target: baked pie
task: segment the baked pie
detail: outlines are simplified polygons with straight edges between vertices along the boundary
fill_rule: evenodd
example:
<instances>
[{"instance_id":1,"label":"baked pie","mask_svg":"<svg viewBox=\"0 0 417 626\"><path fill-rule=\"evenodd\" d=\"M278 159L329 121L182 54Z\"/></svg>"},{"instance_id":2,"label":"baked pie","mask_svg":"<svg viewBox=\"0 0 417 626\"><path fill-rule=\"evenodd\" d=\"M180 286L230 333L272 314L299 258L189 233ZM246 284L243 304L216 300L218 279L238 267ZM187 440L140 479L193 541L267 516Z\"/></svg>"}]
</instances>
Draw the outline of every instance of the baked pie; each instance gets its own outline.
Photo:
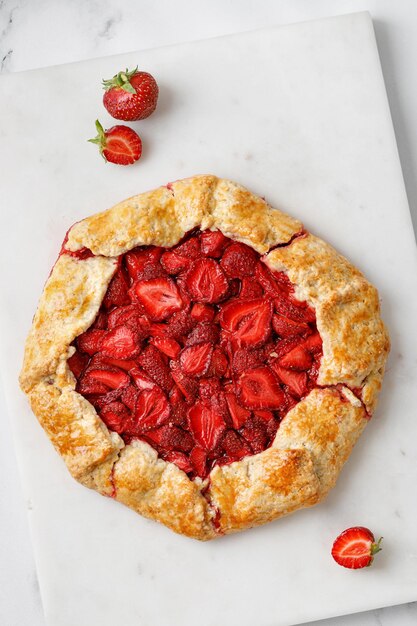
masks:
<instances>
[{"instance_id":1,"label":"baked pie","mask_svg":"<svg viewBox=\"0 0 417 626\"><path fill-rule=\"evenodd\" d=\"M185 179L134 197L74 225L67 234L58 259L45 286L26 344L21 384L39 421L76 480L187 536L204 540L264 523L322 500L333 486L342 467L375 407L390 343L381 318L377 291L355 267L326 243L306 231L300 223L233 182L207 175Z\"/></svg>"}]
</instances>

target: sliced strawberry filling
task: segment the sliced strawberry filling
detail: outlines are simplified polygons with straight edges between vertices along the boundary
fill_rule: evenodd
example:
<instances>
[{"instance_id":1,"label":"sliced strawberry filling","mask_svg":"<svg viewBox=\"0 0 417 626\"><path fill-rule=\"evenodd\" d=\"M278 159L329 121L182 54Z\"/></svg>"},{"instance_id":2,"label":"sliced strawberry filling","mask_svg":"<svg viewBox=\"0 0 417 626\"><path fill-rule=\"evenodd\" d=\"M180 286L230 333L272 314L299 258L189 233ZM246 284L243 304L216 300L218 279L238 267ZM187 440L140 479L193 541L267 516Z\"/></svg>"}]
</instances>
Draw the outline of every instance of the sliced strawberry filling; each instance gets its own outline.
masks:
<instances>
[{"instance_id":1,"label":"sliced strawberry filling","mask_svg":"<svg viewBox=\"0 0 417 626\"><path fill-rule=\"evenodd\" d=\"M138 438L151 445L163 459L175 464L192 478L205 478L214 466L227 464L264 450L273 442L280 422L291 409L315 387L322 354L322 342L316 326L315 313L307 304L296 299L293 286L284 273L271 271L255 251L242 243L231 240L218 231L192 231L177 245L169 249L145 245L122 255L93 325L74 341L75 353L67 361L77 381L76 389L91 402L109 429L119 433L126 443ZM83 253L76 256L81 261L92 254Z\"/></svg>"}]
</instances>

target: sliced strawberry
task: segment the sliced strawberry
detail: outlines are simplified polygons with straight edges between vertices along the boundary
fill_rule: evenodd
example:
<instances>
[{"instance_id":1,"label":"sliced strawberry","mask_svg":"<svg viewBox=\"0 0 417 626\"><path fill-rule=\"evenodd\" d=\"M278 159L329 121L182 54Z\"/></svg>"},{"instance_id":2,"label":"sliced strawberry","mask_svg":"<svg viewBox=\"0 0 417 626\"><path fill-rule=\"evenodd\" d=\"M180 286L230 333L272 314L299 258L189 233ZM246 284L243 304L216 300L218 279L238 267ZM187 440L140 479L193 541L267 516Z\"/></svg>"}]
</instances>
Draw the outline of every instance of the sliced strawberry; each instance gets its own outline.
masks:
<instances>
[{"instance_id":1,"label":"sliced strawberry","mask_svg":"<svg viewBox=\"0 0 417 626\"><path fill-rule=\"evenodd\" d=\"M170 451L175 450L185 452L189 452L192 448L194 444L192 437L188 432L174 425L167 424L155 430L146 431L146 438L158 446L165 451Z\"/></svg>"},{"instance_id":2,"label":"sliced strawberry","mask_svg":"<svg viewBox=\"0 0 417 626\"><path fill-rule=\"evenodd\" d=\"M198 392L198 383L192 378L184 374L179 363L179 362L172 361L170 362L172 376L176 384L182 393L184 397L188 403L192 403L197 396Z\"/></svg>"},{"instance_id":3,"label":"sliced strawberry","mask_svg":"<svg viewBox=\"0 0 417 626\"><path fill-rule=\"evenodd\" d=\"M272 305L269 300L257 299L248 301L237 299L226 304L221 308L220 319L220 323L223 328L233 333L233 339L239 344L243 346L254 346L263 343L269 336L271 327Z\"/></svg>"},{"instance_id":4,"label":"sliced strawberry","mask_svg":"<svg viewBox=\"0 0 417 626\"><path fill-rule=\"evenodd\" d=\"M273 298L285 292L281 284L277 282L269 269L264 262L260 261L256 264L255 275L256 280L260 283L264 290L267 295Z\"/></svg>"},{"instance_id":5,"label":"sliced strawberry","mask_svg":"<svg viewBox=\"0 0 417 626\"><path fill-rule=\"evenodd\" d=\"M136 333L130 328L126 326L119 326L108 332L101 343L101 353L105 356L118 359L129 359L134 356L137 355L140 349L140 343L138 342Z\"/></svg>"},{"instance_id":6,"label":"sliced strawberry","mask_svg":"<svg viewBox=\"0 0 417 626\"><path fill-rule=\"evenodd\" d=\"M139 159L142 153L142 143L138 134L132 129L124 125L117 125L105 130L97 119L96 121L97 136L89 141L98 145L100 153L106 161L120 165L127 165L132 164Z\"/></svg>"},{"instance_id":7,"label":"sliced strawberry","mask_svg":"<svg viewBox=\"0 0 417 626\"><path fill-rule=\"evenodd\" d=\"M77 344L79 351L83 352L89 355L93 355L101 350L103 340L107 333L103 330L88 330L77 337Z\"/></svg>"},{"instance_id":8,"label":"sliced strawberry","mask_svg":"<svg viewBox=\"0 0 417 626\"><path fill-rule=\"evenodd\" d=\"M116 308L111 311L108 316L108 328L112 329L118 326L127 326L138 333L140 339L144 339L148 335L150 324L148 318L144 315L144 311L140 305L136 304L132 304L125 306Z\"/></svg>"},{"instance_id":9,"label":"sliced strawberry","mask_svg":"<svg viewBox=\"0 0 417 626\"><path fill-rule=\"evenodd\" d=\"M263 420L254 416L249 419L241 430L242 435L250 445L254 453L256 454L263 451L267 447L268 441L267 427Z\"/></svg>"},{"instance_id":10,"label":"sliced strawberry","mask_svg":"<svg viewBox=\"0 0 417 626\"><path fill-rule=\"evenodd\" d=\"M89 368L98 369L106 369L112 371L116 368L117 369L121 369L127 372L129 372L132 368L136 367L136 363L134 360L130 360L116 359L109 357L104 356L101 352L92 357L89 364Z\"/></svg>"},{"instance_id":11,"label":"sliced strawberry","mask_svg":"<svg viewBox=\"0 0 417 626\"><path fill-rule=\"evenodd\" d=\"M381 551L381 545L382 537L376 542L373 534L368 528L362 527L351 527L342 532L336 539L333 544L331 554L335 561L342 566L351 569L358 569L372 565L374 555Z\"/></svg>"},{"instance_id":12,"label":"sliced strawberry","mask_svg":"<svg viewBox=\"0 0 417 626\"><path fill-rule=\"evenodd\" d=\"M176 285L172 280L164 278L156 278L145 281L141 281L135 284L132 289L144 307L151 319L155 321L161 321L166 319L171 316L174 312L181 310L183 303L180 294Z\"/></svg>"},{"instance_id":13,"label":"sliced strawberry","mask_svg":"<svg viewBox=\"0 0 417 626\"><path fill-rule=\"evenodd\" d=\"M165 395L159 388L155 386L151 389L145 389L138 395L134 411L134 432L142 432L150 429L157 428L163 424L169 419L170 413L170 406Z\"/></svg>"},{"instance_id":14,"label":"sliced strawberry","mask_svg":"<svg viewBox=\"0 0 417 626\"><path fill-rule=\"evenodd\" d=\"M201 242L201 250L204 255L216 258L220 258L225 248L229 243L229 239L222 234L221 231L206 231L202 233L200 238Z\"/></svg>"},{"instance_id":15,"label":"sliced strawberry","mask_svg":"<svg viewBox=\"0 0 417 626\"><path fill-rule=\"evenodd\" d=\"M239 278L241 279L246 276L250 276L254 274L256 266L258 262L258 255L251 247L239 242L234 242L226 249L222 257L220 264L226 275L230 278Z\"/></svg>"},{"instance_id":16,"label":"sliced strawberry","mask_svg":"<svg viewBox=\"0 0 417 626\"><path fill-rule=\"evenodd\" d=\"M285 337L297 335L306 335L311 332L310 327L305 323L300 322L296 322L284 316L278 314L274 314L272 318L272 326L274 331L281 337Z\"/></svg>"},{"instance_id":17,"label":"sliced strawberry","mask_svg":"<svg viewBox=\"0 0 417 626\"><path fill-rule=\"evenodd\" d=\"M248 370L241 375L238 382L239 400L246 408L253 409L278 409L285 404L285 395L280 387L277 379L269 367L263 366Z\"/></svg>"},{"instance_id":18,"label":"sliced strawberry","mask_svg":"<svg viewBox=\"0 0 417 626\"><path fill-rule=\"evenodd\" d=\"M305 371L309 369L312 364L313 360L311 354L304 349L301 345L298 345L289 352L279 359L279 363L282 367L293 370L301 371Z\"/></svg>"},{"instance_id":19,"label":"sliced strawberry","mask_svg":"<svg viewBox=\"0 0 417 626\"><path fill-rule=\"evenodd\" d=\"M271 421L271 420L275 420L273 412L269 410L263 409L259 409L255 411L254 410L254 415L262 420L267 423Z\"/></svg>"},{"instance_id":20,"label":"sliced strawberry","mask_svg":"<svg viewBox=\"0 0 417 626\"><path fill-rule=\"evenodd\" d=\"M291 351L296 347L304 343L303 337L298 335L287 337L278 341L267 354L270 360L280 358Z\"/></svg>"},{"instance_id":21,"label":"sliced strawberry","mask_svg":"<svg viewBox=\"0 0 417 626\"><path fill-rule=\"evenodd\" d=\"M201 303L195 303L192 307L190 315L198 322L209 322L214 320L215 314L215 310L209 305Z\"/></svg>"},{"instance_id":22,"label":"sliced strawberry","mask_svg":"<svg viewBox=\"0 0 417 626\"><path fill-rule=\"evenodd\" d=\"M219 444L224 451L228 456L234 460L239 460L247 456L252 454L252 449L248 443L233 430L227 430L223 436L221 442Z\"/></svg>"},{"instance_id":23,"label":"sliced strawberry","mask_svg":"<svg viewBox=\"0 0 417 626\"><path fill-rule=\"evenodd\" d=\"M107 310L114 306L121 306L130 304L130 298L128 294L128 283L122 269L119 269L113 277L110 283L104 298L103 301L103 305Z\"/></svg>"},{"instance_id":24,"label":"sliced strawberry","mask_svg":"<svg viewBox=\"0 0 417 626\"><path fill-rule=\"evenodd\" d=\"M81 394L85 396L95 395L100 394L106 394L110 388L108 386L96 380L86 374L77 381L76 390Z\"/></svg>"},{"instance_id":25,"label":"sliced strawberry","mask_svg":"<svg viewBox=\"0 0 417 626\"><path fill-rule=\"evenodd\" d=\"M80 377L86 366L88 362L88 356L78 351L76 351L67 361L69 367L71 371L74 375L77 380Z\"/></svg>"},{"instance_id":26,"label":"sliced strawberry","mask_svg":"<svg viewBox=\"0 0 417 626\"><path fill-rule=\"evenodd\" d=\"M239 374L246 370L264 364L265 356L263 350L258 348L251 349L245 348L239 348L234 352L232 360L232 368L235 373Z\"/></svg>"},{"instance_id":27,"label":"sliced strawberry","mask_svg":"<svg viewBox=\"0 0 417 626\"><path fill-rule=\"evenodd\" d=\"M98 382L103 384L112 389L116 389L127 386L130 380L128 374L119 370L119 371L110 372L105 370L91 369L88 373L88 377Z\"/></svg>"},{"instance_id":28,"label":"sliced strawberry","mask_svg":"<svg viewBox=\"0 0 417 626\"><path fill-rule=\"evenodd\" d=\"M311 322L315 320L315 313L308 307L303 306L303 302L298 305L294 304L295 300L292 303L286 296L276 295L274 298L274 308L277 313L294 321L303 323L307 322Z\"/></svg>"},{"instance_id":29,"label":"sliced strawberry","mask_svg":"<svg viewBox=\"0 0 417 626\"><path fill-rule=\"evenodd\" d=\"M218 325L208 322L203 322L197 324L191 331L188 336L186 342L186 346L192 346L199 343L206 342L213 344L217 343L219 339L220 333Z\"/></svg>"},{"instance_id":30,"label":"sliced strawberry","mask_svg":"<svg viewBox=\"0 0 417 626\"><path fill-rule=\"evenodd\" d=\"M169 401L171 406L171 410L170 423L172 423L183 428L187 429L188 423L187 418L188 406L184 399L183 395L178 386L174 386L171 392L169 397Z\"/></svg>"},{"instance_id":31,"label":"sliced strawberry","mask_svg":"<svg viewBox=\"0 0 417 626\"><path fill-rule=\"evenodd\" d=\"M157 338L163 337L167 338L168 328L167 324L163 322L159 323L153 322L154 323L150 323L148 334L152 337L159 337Z\"/></svg>"},{"instance_id":32,"label":"sliced strawberry","mask_svg":"<svg viewBox=\"0 0 417 626\"><path fill-rule=\"evenodd\" d=\"M150 339L150 343L160 350L162 353L171 358L176 358L179 354L181 350L181 346L173 339L166 337L158 336Z\"/></svg>"},{"instance_id":33,"label":"sliced strawberry","mask_svg":"<svg viewBox=\"0 0 417 626\"><path fill-rule=\"evenodd\" d=\"M142 370L138 367L134 367L129 373L134 382L136 386L139 390L150 389L156 386L156 383Z\"/></svg>"},{"instance_id":34,"label":"sliced strawberry","mask_svg":"<svg viewBox=\"0 0 417 626\"><path fill-rule=\"evenodd\" d=\"M175 253L186 258L195 260L201 255L201 251L199 241L197 237L190 237L183 242L174 247L173 249Z\"/></svg>"},{"instance_id":35,"label":"sliced strawberry","mask_svg":"<svg viewBox=\"0 0 417 626\"><path fill-rule=\"evenodd\" d=\"M203 447L199 446L195 446L191 451L189 457L190 455L190 460L193 466L196 473L200 478L204 479L207 475L207 451Z\"/></svg>"},{"instance_id":36,"label":"sliced strawberry","mask_svg":"<svg viewBox=\"0 0 417 626\"><path fill-rule=\"evenodd\" d=\"M209 451L216 447L222 434L226 428L225 422L222 416L215 410L211 404L202 402L197 402L193 407L189 409L188 416L190 428L197 443L204 448Z\"/></svg>"},{"instance_id":37,"label":"sliced strawberry","mask_svg":"<svg viewBox=\"0 0 417 626\"><path fill-rule=\"evenodd\" d=\"M107 323L108 317L107 312L103 311L105 310L100 310L95 319L91 327L91 329L98 329L102 330L107 328Z\"/></svg>"},{"instance_id":38,"label":"sliced strawberry","mask_svg":"<svg viewBox=\"0 0 417 626\"><path fill-rule=\"evenodd\" d=\"M213 351L213 345L209 342L204 342L186 348L181 352L180 359L181 370L187 375L196 377L203 376L206 374L209 367L211 358Z\"/></svg>"},{"instance_id":39,"label":"sliced strawberry","mask_svg":"<svg viewBox=\"0 0 417 626\"><path fill-rule=\"evenodd\" d=\"M124 404L117 401L115 401L110 403L106 406L101 409L100 416L103 420L109 429L120 434L124 431L124 426L126 421L129 417L129 413Z\"/></svg>"},{"instance_id":40,"label":"sliced strawberry","mask_svg":"<svg viewBox=\"0 0 417 626\"><path fill-rule=\"evenodd\" d=\"M239 430L250 416L251 415L250 411L240 406L234 393L230 392L225 394L225 396L232 421L233 425L235 429Z\"/></svg>"},{"instance_id":41,"label":"sliced strawberry","mask_svg":"<svg viewBox=\"0 0 417 626\"><path fill-rule=\"evenodd\" d=\"M287 385L289 392L297 398L300 399L306 395L308 387L307 388L308 378L306 372L292 371L279 366L277 362L271 364L271 367L283 384Z\"/></svg>"},{"instance_id":42,"label":"sliced strawberry","mask_svg":"<svg viewBox=\"0 0 417 626\"><path fill-rule=\"evenodd\" d=\"M173 338L178 341L181 341L191 330L195 326L196 322L190 315L188 310L182 310L172 315L167 324L167 335Z\"/></svg>"},{"instance_id":43,"label":"sliced strawberry","mask_svg":"<svg viewBox=\"0 0 417 626\"><path fill-rule=\"evenodd\" d=\"M199 382L199 394L201 398L210 401L212 397L216 395L221 393L222 389L218 378L211 377L209 378L201 378Z\"/></svg>"},{"instance_id":44,"label":"sliced strawberry","mask_svg":"<svg viewBox=\"0 0 417 626\"><path fill-rule=\"evenodd\" d=\"M220 347L216 346L213 351L210 364L207 373L208 376L212 376L217 378L221 378L228 375L229 363L226 355Z\"/></svg>"},{"instance_id":45,"label":"sliced strawberry","mask_svg":"<svg viewBox=\"0 0 417 626\"><path fill-rule=\"evenodd\" d=\"M192 299L198 302L207 303L215 303L220 301L225 295L228 289L228 282L222 269L214 259L208 258L198 259L187 275L186 282Z\"/></svg>"},{"instance_id":46,"label":"sliced strawberry","mask_svg":"<svg viewBox=\"0 0 417 626\"><path fill-rule=\"evenodd\" d=\"M189 269L191 263L190 259L180 255L172 250L166 250L163 254L161 258L161 263L164 268L168 274L172 275L176 275L185 270Z\"/></svg>"},{"instance_id":47,"label":"sliced strawberry","mask_svg":"<svg viewBox=\"0 0 417 626\"><path fill-rule=\"evenodd\" d=\"M129 411L134 411L136 400L138 396L138 389L132 385L128 385L128 386L124 388L120 396L120 399L123 404L131 410Z\"/></svg>"},{"instance_id":48,"label":"sliced strawberry","mask_svg":"<svg viewBox=\"0 0 417 626\"><path fill-rule=\"evenodd\" d=\"M303 347L314 355L316 355L322 352L322 340L319 333L315 333L309 337L302 343Z\"/></svg>"},{"instance_id":49,"label":"sliced strawberry","mask_svg":"<svg viewBox=\"0 0 417 626\"><path fill-rule=\"evenodd\" d=\"M241 284L240 298L245 300L249 300L258 298L263 296L264 291L260 283L256 281L257 280L252 277L247 276L242 279Z\"/></svg>"},{"instance_id":50,"label":"sliced strawberry","mask_svg":"<svg viewBox=\"0 0 417 626\"><path fill-rule=\"evenodd\" d=\"M194 467L187 455L185 453L174 450L173 451L169 451L163 455L164 460L173 463L180 469L186 473L191 473L194 469Z\"/></svg>"},{"instance_id":51,"label":"sliced strawberry","mask_svg":"<svg viewBox=\"0 0 417 626\"><path fill-rule=\"evenodd\" d=\"M151 247L149 248L139 248L126 253L125 257L126 266L130 277L132 281L143 280L147 280L164 275L165 273L159 262L162 254L162 249L158 247Z\"/></svg>"},{"instance_id":52,"label":"sliced strawberry","mask_svg":"<svg viewBox=\"0 0 417 626\"><path fill-rule=\"evenodd\" d=\"M171 390L173 383L169 368L164 357L159 350L152 345L148 345L139 355L138 362L140 366L150 378L160 386L163 390L167 392Z\"/></svg>"}]
</instances>

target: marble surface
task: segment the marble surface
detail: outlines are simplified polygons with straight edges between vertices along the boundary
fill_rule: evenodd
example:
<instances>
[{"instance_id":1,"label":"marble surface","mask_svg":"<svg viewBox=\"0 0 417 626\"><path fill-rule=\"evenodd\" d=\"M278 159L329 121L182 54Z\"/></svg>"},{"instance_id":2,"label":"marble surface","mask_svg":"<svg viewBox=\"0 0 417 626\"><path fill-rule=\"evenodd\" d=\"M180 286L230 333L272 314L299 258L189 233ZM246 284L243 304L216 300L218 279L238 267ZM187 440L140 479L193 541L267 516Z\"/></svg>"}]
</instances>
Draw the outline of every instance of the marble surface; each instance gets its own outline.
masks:
<instances>
[{"instance_id":1,"label":"marble surface","mask_svg":"<svg viewBox=\"0 0 417 626\"><path fill-rule=\"evenodd\" d=\"M0 5L0 56L3 72L9 72L156 45L260 27L267 24L306 19L332 13L369 8L376 18L376 29L403 165L411 207L415 207L416 198L413 179L416 160L416 145L409 140L413 135L412 113L417 105L415 74L405 71L403 65L416 54L416 40L412 17L415 12L415 4L411 2L390 3L386 2L265 2L265 12L254 13L248 3L206 3L194 16L185 3L175 2L175 10L169 2L154 3L151 10L148 4L139 2L68 3L39 1L35 3L3 1ZM2 562L9 565L0 569L0 622L12 626L37 626L43 623L36 579L23 509L31 509L32 504L22 500L10 437L9 426L3 405L1 409L2 429L0 471L8 480L1 482L1 507L5 513L0 519ZM354 625L394 624L399 626L415 624L417 620L416 604L324 621L331 626ZM47 27L48 37L41 37Z\"/></svg>"}]
</instances>

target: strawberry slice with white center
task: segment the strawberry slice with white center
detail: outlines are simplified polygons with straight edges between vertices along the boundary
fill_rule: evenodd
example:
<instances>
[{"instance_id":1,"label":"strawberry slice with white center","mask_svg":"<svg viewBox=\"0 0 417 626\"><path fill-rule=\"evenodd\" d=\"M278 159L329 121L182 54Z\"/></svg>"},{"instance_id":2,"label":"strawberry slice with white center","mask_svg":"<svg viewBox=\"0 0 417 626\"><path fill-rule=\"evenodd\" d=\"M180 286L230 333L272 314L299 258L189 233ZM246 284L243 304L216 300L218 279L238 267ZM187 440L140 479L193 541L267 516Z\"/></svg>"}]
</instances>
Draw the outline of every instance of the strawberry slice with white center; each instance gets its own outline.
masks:
<instances>
[{"instance_id":1,"label":"strawberry slice with white center","mask_svg":"<svg viewBox=\"0 0 417 626\"><path fill-rule=\"evenodd\" d=\"M188 289L193 300L197 302L208 303L217 303L224 297L228 290L228 282L224 273L220 266L214 259L208 258L198 259L187 275L186 282Z\"/></svg>"},{"instance_id":2,"label":"strawberry slice with white center","mask_svg":"<svg viewBox=\"0 0 417 626\"><path fill-rule=\"evenodd\" d=\"M183 303L180 293L176 285L171 279L163 278L157 278L138 282L132 287L134 292L144 307L150 318L155 321L161 321L166 319L176 312L181 310Z\"/></svg>"},{"instance_id":3,"label":"strawberry slice with white center","mask_svg":"<svg viewBox=\"0 0 417 626\"><path fill-rule=\"evenodd\" d=\"M191 408L188 413L189 424L195 440L200 446L209 451L214 449L218 443L220 438L226 427L225 421L222 416L211 404L203 402L198 402Z\"/></svg>"},{"instance_id":4,"label":"strawberry slice with white center","mask_svg":"<svg viewBox=\"0 0 417 626\"><path fill-rule=\"evenodd\" d=\"M248 409L278 409L285 405L286 400L285 395L279 384L278 380L269 367L261 366L244 372L240 377L237 384L240 402Z\"/></svg>"},{"instance_id":5,"label":"strawberry slice with white center","mask_svg":"<svg viewBox=\"0 0 417 626\"><path fill-rule=\"evenodd\" d=\"M298 399L300 399L307 394L308 386L308 378L306 372L292 371L279 366L276 361L270 365L271 367L283 384L287 385L289 392Z\"/></svg>"},{"instance_id":6,"label":"strawberry slice with white center","mask_svg":"<svg viewBox=\"0 0 417 626\"><path fill-rule=\"evenodd\" d=\"M382 537L376 542L373 534L368 528L362 527L351 527L342 532L336 539L333 545L331 553L335 561L340 565L346 568L353 569L358 569L370 566L373 561L374 555L381 551L381 545Z\"/></svg>"},{"instance_id":7,"label":"strawberry slice with white center","mask_svg":"<svg viewBox=\"0 0 417 626\"><path fill-rule=\"evenodd\" d=\"M143 431L154 428L158 428L168 420L170 415L170 406L167 399L162 390L155 386L151 389L145 389L138 396L135 407L133 420L135 424L135 431Z\"/></svg>"},{"instance_id":8,"label":"strawberry slice with white center","mask_svg":"<svg viewBox=\"0 0 417 626\"><path fill-rule=\"evenodd\" d=\"M310 353L305 350L302 345L298 345L278 360L280 365L285 368L293 370L301 371L305 371L309 369L313 363L313 359Z\"/></svg>"},{"instance_id":9,"label":"strawberry slice with white center","mask_svg":"<svg viewBox=\"0 0 417 626\"><path fill-rule=\"evenodd\" d=\"M213 350L212 344L208 342L196 344L186 348L181 352L180 361L181 368L184 374L191 376L203 376L206 374L209 367Z\"/></svg>"},{"instance_id":10,"label":"strawberry slice with white center","mask_svg":"<svg viewBox=\"0 0 417 626\"><path fill-rule=\"evenodd\" d=\"M101 345L101 353L106 356L118 359L130 359L138 354L140 348L140 344L137 340L137 335L129 326L119 326L108 332L104 338Z\"/></svg>"},{"instance_id":11,"label":"strawberry slice with white center","mask_svg":"<svg viewBox=\"0 0 417 626\"><path fill-rule=\"evenodd\" d=\"M247 301L238 299L223 306L220 315L220 323L223 328L233 334L233 338L235 342L243 346L254 346L265 342L269 335L271 330L272 305L269 300L261 299L256 299Z\"/></svg>"}]
</instances>

